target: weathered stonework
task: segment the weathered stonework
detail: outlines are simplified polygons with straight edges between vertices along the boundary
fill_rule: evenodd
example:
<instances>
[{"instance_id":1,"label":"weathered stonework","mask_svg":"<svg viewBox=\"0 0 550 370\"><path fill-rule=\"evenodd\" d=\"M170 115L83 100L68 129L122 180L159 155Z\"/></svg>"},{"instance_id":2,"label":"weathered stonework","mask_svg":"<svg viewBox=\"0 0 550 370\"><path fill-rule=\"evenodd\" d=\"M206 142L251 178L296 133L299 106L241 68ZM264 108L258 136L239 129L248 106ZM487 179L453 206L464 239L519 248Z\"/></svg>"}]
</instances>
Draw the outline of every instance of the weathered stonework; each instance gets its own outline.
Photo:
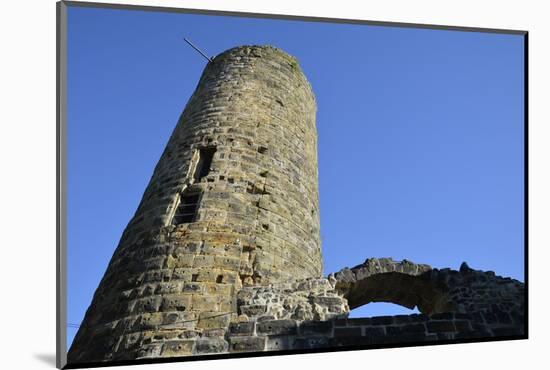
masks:
<instances>
[{"instance_id":1,"label":"weathered stonework","mask_svg":"<svg viewBox=\"0 0 550 370\"><path fill-rule=\"evenodd\" d=\"M69 363L124 360L239 352L315 348L351 345L515 335L523 334L523 283L463 267L458 271L440 270L406 261L396 262L389 259L368 259L364 264L323 277L319 230L316 111L314 95L295 58L273 47L245 46L231 49L217 56L208 64L173 133L156 167L137 210L123 234L68 354ZM411 308L418 306L421 315L348 319L349 310L376 301L392 302Z\"/></svg>"},{"instance_id":2,"label":"weathered stonework","mask_svg":"<svg viewBox=\"0 0 550 370\"><path fill-rule=\"evenodd\" d=\"M275 285L268 287L251 287L240 290L238 302L241 322L231 324L226 335L230 352L282 350L297 350L346 346L378 345L413 342L417 343L461 339L473 339L524 335L524 285L519 281L498 276L493 273L474 270L463 263L459 271L448 269L433 269L427 265L404 261L398 262L388 258L372 258L351 269L346 268L323 279L307 279L288 284ZM391 302L411 308L417 306L421 314L386 316L353 319L347 318L351 304L358 306L376 301Z\"/></svg>"}]
</instances>

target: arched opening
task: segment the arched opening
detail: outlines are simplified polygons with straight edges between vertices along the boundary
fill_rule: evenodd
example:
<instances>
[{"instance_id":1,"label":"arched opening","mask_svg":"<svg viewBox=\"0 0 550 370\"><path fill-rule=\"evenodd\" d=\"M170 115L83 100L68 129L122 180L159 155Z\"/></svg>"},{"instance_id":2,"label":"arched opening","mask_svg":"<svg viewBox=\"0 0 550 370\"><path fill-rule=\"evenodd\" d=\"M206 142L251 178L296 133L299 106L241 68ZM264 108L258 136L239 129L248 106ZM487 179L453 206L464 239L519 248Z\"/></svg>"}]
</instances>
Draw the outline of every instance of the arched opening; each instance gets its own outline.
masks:
<instances>
[{"instance_id":1,"label":"arched opening","mask_svg":"<svg viewBox=\"0 0 550 370\"><path fill-rule=\"evenodd\" d=\"M368 304L374 302L383 302L396 304L402 306L411 310L417 307L419 312L430 315L434 313L445 312L452 310L448 305L445 292L441 287L436 287L431 280L426 278L421 275L413 275L397 272L389 272L371 275L362 279L347 284L342 290L351 310ZM415 313L410 311L409 314Z\"/></svg>"}]
</instances>

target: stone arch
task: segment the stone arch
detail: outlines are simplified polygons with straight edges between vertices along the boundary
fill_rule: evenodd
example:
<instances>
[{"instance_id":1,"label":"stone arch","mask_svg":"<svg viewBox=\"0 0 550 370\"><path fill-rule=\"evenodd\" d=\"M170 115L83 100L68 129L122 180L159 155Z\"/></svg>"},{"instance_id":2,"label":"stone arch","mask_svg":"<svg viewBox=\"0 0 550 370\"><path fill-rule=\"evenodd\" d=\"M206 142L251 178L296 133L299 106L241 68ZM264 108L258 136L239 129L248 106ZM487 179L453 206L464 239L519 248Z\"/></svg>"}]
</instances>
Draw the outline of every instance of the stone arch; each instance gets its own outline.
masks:
<instances>
[{"instance_id":1,"label":"stone arch","mask_svg":"<svg viewBox=\"0 0 550 370\"><path fill-rule=\"evenodd\" d=\"M453 309L446 304L446 292L442 289L438 288L428 280L420 277L398 272L387 272L373 275L357 281L349 285L344 296L348 301L350 309L356 308L372 302L385 302L397 304L412 309L417 306L420 312L429 315L435 313L451 311L449 310Z\"/></svg>"},{"instance_id":2,"label":"stone arch","mask_svg":"<svg viewBox=\"0 0 550 370\"><path fill-rule=\"evenodd\" d=\"M416 306L421 313L429 315L436 313L447 312L455 310L448 298L448 287L439 281L431 278L431 267L427 265L420 265L407 261L396 262L389 258L369 259L362 264L350 269L346 268L333 275L336 280L336 288L347 299L350 310L372 302L385 302L397 304L412 309Z\"/></svg>"}]
</instances>

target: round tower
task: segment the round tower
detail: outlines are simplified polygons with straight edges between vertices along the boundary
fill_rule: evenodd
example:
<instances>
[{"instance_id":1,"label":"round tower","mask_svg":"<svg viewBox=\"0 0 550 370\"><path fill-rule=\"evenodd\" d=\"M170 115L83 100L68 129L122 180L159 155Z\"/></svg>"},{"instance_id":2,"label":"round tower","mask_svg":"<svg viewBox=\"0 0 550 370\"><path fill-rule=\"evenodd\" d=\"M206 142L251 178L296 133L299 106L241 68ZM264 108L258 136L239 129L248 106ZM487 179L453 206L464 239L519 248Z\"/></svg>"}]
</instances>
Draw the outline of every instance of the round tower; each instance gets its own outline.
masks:
<instances>
[{"instance_id":1,"label":"round tower","mask_svg":"<svg viewBox=\"0 0 550 370\"><path fill-rule=\"evenodd\" d=\"M170 355L153 345L156 336L179 337L226 328L239 314L236 310L236 292L244 286L286 282L309 277L321 277L322 271L319 226L316 114L315 97L295 58L276 48L268 46L242 46L225 51L208 63L192 96L186 106L155 169L137 210L124 232L69 352L69 361L99 361Z\"/></svg>"}]
</instances>

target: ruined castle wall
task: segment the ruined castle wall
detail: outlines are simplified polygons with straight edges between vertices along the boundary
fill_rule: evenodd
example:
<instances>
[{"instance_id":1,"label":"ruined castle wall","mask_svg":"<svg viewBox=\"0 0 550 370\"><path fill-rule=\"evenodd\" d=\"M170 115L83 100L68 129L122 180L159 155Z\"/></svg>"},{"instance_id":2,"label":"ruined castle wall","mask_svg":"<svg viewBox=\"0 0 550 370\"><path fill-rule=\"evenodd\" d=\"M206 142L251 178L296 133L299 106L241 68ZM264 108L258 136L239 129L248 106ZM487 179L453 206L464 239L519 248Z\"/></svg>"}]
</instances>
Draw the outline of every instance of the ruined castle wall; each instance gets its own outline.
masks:
<instances>
[{"instance_id":1,"label":"ruined castle wall","mask_svg":"<svg viewBox=\"0 0 550 370\"><path fill-rule=\"evenodd\" d=\"M439 269L423 264L416 264L406 260L400 261L394 261L390 258L369 258L363 263L352 268L345 268L332 275L336 291L342 294L347 300L351 309L372 302L391 302L409 308L418 307L419 311L428 315L449 312L467 313L480 312L500 312L516 317L523 315L524 305L524 284L514 279L498 276L494 272L475 270L471 268L464 262L458 271L449 268Z\"/></svg>"},{"instance_id":2,"label":"ruined castle wall","mask_svg":"<svg viewBox=\"0 0 550 370\"><path fill-rule=\"evenodd\" d=\"M394 345L410 343L436 344L444 341L488 339L497 337L520 338L525 335L525 320L523 284L516 280L497 276L493 273L470 269L464 264L459 271L448 269L433 269L427 265L420 265L407 261L397 262L387 258L376 258L350 269L345 269L328 278L300 280L292 283L265 286L245 287L237 294L238 319L231 323L224 336L214 336L207 332L184 338L178 337L165 339L159 336L140 344L139 358L146 358L267 351L286 351L331 348L355 348L367 346ZM365 305L375 296L379 301L394 302L401 300L403 288L415 295L418 303L422 302L424 293L437 292L447 304L438 307L450 311L434 312L434 306L430 304L420 307L421 314L370 317L366 318L348 318L349 310L346 290L359 280L368 283L360 287L369 295ZM416 281L411 285L396 285L395 274L412 277ZM373 277L388 281L380 285Z\"/></svg>"},{"instance_id":3,"label":"ruined castle wall","mask_svg":"<svg viewBox=\"0 0 550 370\"><path fill-rule=\"evenodd\" d=\"M277 48L246 46L231 49L217 56L206 67L195 91L186 106L157 165L137 210L124 232L69 352L69 361L97 361L136 358L138 346L157 338L183 337L204 332L223 336L224 330L237 315L235 295L242 286L259 285L321 276L322 268L319 231L319 214L317 174L316 104L312 90L295 59Z\"/></svg>"}]
</instances>

